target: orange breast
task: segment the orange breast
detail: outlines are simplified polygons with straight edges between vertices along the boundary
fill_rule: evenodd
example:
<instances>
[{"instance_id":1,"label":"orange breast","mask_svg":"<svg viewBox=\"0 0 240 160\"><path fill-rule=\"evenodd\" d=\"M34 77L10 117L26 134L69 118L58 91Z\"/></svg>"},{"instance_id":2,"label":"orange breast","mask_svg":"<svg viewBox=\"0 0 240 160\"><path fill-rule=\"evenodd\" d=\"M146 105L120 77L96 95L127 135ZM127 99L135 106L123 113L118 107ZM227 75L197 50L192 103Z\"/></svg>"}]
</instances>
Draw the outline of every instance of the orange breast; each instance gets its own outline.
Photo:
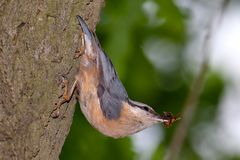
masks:
<instances>
[{"instance_id":1,"label":"orange breast","mask_svg":"<svg viewBox=\"0 0 240 160\"><path fill-rule=\"evenodd\" d=\"M104 116L100 106L100 103L96 93L94 93L86 99L88 101L82 102L79 103L84 103L87 105L81 105L81 109L83 113L91 125L97 129L99 131L105 135L116 138L121 137L123 137L134 133L137 132L140 127L141 124L137 118L138 117L134 118L134 117L128 108L130 107L125 103L123 103L123 106L121 111L120 118L116 119L108 119ZM128 118L131 117L131 119Z\"/></svg>"}]
</instances>

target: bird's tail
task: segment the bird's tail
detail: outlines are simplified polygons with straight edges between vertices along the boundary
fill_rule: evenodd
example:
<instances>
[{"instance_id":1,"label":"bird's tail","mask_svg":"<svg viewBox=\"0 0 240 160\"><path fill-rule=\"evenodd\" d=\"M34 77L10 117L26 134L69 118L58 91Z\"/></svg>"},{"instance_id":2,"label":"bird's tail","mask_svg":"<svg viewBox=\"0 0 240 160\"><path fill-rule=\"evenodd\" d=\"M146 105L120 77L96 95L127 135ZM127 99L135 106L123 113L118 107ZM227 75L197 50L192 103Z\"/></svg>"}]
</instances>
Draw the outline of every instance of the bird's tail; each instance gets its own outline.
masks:
<instances>
[{"instance_id":1,"label":"bird's tail","mask_svg":"<svg viewBox=\"0 0 240 160\"><path fill-rule=\"evenodd\" d=\"M77 15L76 17L77 17L79 24L82 30L82 43L84 44L82 44L84 48L83 53L84 54L94 55L96 51L96 48L98 48L98 41L94 35L94 33L90 30L88 26L85 22L81 16Z\"/></svg>"}]
</instances>

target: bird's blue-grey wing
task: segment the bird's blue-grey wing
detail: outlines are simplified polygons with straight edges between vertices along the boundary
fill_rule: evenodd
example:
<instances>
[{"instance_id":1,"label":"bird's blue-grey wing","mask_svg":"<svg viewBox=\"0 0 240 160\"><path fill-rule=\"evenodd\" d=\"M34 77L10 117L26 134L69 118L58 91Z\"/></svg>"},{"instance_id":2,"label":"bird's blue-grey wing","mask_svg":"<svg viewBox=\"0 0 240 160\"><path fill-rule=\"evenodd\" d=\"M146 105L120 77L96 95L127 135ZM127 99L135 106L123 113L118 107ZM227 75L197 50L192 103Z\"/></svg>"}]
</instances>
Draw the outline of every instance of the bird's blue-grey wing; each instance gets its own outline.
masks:
<instances>
[{"instance_id":1,"label":"bird's blue-grey wing","mask_svg":"<svg viewBox=\"0 0 240 160\"><path fill-rule=\"evenodd\" d=\"M98 64L99 62L100 75L98 89L98 94L100 99L101 107L106 118L111 119L117 119L120 115L120 114L122 107L122 102L126 101L128 97L128 95L123 85L119 79L117 74L111 61L105 54L103 51L99 51L99 55Z\"/></svg>"}]
</instances>

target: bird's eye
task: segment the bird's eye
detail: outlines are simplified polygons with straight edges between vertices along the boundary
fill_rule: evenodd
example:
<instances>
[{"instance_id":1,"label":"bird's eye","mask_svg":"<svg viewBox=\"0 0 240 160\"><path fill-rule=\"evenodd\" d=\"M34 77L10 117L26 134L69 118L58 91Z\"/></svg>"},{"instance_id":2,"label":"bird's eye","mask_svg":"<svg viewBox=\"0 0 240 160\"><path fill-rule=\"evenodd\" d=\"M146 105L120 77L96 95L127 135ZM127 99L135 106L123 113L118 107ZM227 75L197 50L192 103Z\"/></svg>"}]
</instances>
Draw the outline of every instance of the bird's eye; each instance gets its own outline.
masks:
<instances>
[{"instance_id":1,"label":"bird's eye","mask_svg":"<svg viewBox=\"0 0 240 160\"><path fill-rule=\"evenodd\" d=\"M149 111L149 108L145 106L145 107L142 108L146 111Z\"/></svg>"}]
</instances>

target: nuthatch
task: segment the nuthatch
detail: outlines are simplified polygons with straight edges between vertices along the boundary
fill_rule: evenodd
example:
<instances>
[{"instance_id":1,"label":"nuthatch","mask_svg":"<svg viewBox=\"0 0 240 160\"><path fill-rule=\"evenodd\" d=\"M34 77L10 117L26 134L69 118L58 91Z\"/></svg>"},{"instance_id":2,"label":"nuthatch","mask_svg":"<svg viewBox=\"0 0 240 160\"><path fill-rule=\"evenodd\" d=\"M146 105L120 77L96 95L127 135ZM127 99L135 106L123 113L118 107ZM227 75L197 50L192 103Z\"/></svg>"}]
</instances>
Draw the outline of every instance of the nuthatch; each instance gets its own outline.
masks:
<instances>
[{"instance_id":1,"label":"nuthatch","mask_svg":"<svg viewBox=\"0 0 240 160\"><path fill-rule=\"evenodd\" d=\"M129 99L128 95L118 76L110 59L106 55L102 49L95 33L89 30L83 19L79 16L77 16L82 32L81 37L81 44L80 52L74 56L80 58L80 65L79 72L76 76L73 85L68 92L68 81L64 79L65 90L63 94L63 100L59 101L56 107L58 111L56 117L59 113L59 107L64 103L70 100L75 88L77 89L80 106L83 113L92 126L105 135L116 138L127 136L133 134L159 122L163 122L165 126L168 126L180 118L174 116L170 113L166 112L161 116L154 111L151 107L145 104Z\"/></svg>"}]
</instances>

